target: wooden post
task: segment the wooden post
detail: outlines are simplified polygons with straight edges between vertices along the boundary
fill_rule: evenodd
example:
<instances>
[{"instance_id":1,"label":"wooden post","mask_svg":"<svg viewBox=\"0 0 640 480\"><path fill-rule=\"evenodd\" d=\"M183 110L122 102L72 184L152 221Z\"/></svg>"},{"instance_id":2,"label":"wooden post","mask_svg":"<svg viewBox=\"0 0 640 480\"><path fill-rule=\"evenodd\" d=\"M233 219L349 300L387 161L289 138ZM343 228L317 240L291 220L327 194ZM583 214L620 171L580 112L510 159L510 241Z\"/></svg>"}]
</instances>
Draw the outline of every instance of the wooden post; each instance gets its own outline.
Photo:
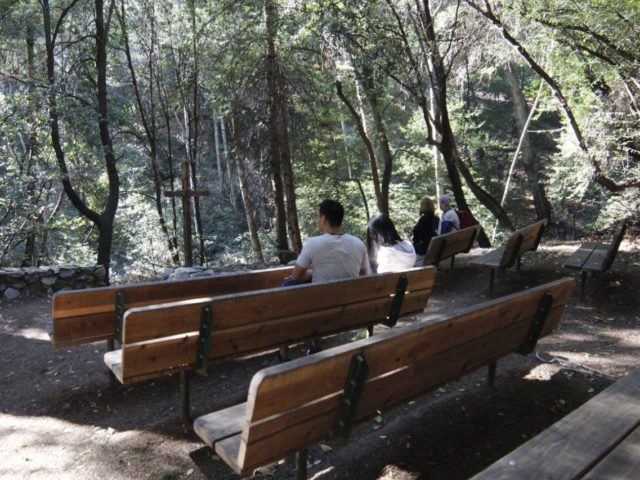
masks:
<instances>
[{"instance_id":1,"label":"wooden post","mask_svg":"<svg viewBox=\"0 0 640 480\"><path fill-rule=\"evenodd\" d=\"M170 192L164 191L166 197L178 197L182 198L183 212L183 240L184 260L185 266L193 266L192 234L191 223L191 198L199 196L205 196L209 194L208 191L197 191L191 190L190 164L188 160L182 161L181 180L181 186L182 190Z\"/></svg>"}]
</instances>

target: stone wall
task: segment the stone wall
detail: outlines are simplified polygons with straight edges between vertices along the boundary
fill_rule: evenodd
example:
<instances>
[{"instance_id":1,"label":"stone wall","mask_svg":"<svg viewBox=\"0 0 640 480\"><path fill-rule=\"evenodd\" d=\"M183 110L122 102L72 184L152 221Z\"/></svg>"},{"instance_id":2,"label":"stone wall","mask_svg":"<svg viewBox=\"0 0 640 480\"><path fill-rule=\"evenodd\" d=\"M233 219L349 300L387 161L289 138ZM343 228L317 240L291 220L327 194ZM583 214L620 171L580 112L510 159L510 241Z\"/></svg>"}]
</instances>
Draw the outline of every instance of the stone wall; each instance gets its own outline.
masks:
<instances>
[{"instance_id":1,"label":"stone wall","mask_svg":"<svg viewBox=\"0 0 640 480\"><path fill-rule=\"evenodd\" d=\"M83 266L72 265L59 267L40 267L10 268L0 269L0 299L8 301L14 300L22 296L27 296L31 294L43 294L51 295L57 291L65 289L81 289L91 287L104 286L106 273L103 266Z\"/></svg>"}]
</instances>

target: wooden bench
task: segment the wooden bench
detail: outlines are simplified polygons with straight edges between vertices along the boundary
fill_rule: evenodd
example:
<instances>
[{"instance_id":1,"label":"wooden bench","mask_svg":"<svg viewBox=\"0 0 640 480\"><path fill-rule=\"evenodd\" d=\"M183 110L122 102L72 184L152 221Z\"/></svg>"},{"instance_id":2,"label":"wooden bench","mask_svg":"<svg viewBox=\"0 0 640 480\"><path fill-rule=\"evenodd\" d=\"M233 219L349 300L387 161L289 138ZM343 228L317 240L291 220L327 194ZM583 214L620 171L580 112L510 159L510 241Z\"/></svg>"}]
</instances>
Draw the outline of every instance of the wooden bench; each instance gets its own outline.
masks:
<instances>
[{"instance_id":1,"label":"wooden bench","mask_svg":"<svg viewBox=\"0 0 640 480\"><path fill-rule=\"evenodd\" d=\"M121 349L105 353L104 361L121 383L126 384L175 372L181 372L183 400L183 416L189 417L189 371L195 369L204 373L210 361L272 349L317 337L370 326L377 323L393 326L399 316L423 311L431 294L436 272L435 267L419 267L402 272L365 276L348 280L240 293L129 309L124 315L122 345Z\"/></svg>"},{"instance_id":2,"label":"wooden bench","mask_svg":"<svg viewBox=\"0 0 640 480\"><path fill-rule=\"evenodd\" d=\"M613 264L626 230L626 222L622 221L617 231L611 244L607 245L593 242L589 242L585 243L564 262L563 267L570 269L579 270L581 273L581 297L583 297L586 278L588 272L603 272L608 270Z\"/></svg>"},{"instance_id":3,"label":"wooden bench","mask_svg":"<svg viewBox=\"0 0 640 480\"><path fill-rule=\"evenodd\" d=\"M194 423L194 431L239 475L249 474L256 468L298 451L298 478L306 478L306 447L332 435L339 438L347 436L354 421L364 420L410 398L428 391L488 364L490 382L495 374L496 360L515 351L525 354L533 351L538 338L551 332L558 324L567 299L575 285L575 279L568 278L462 310L456 314L391 330L380 335L324 351L312 356L264 369L255 374L250 385L246 402L197 418Z\"/></svg>"},{"instance_id":4,"label":"wooden bench","mask_svg":"<svg viewBox=\"0 0 640 480\"><path fill-rule=\"evenodd\" d=\"M540 479L640 479L640 385L640 369L636 369L541 433L475 476L473 480Z\"/></svg>"},{"instance_id":5,"label":"wooden bench","mask_svg":"<svg viewBox=\"0 0 640 480\"><path fill-rule=\"evenodd\" d=\"M469 252L477 236L481 229L479 225L469 227L431 238L425 257L423 265L433 265L437 266L444 259L451 257L451 268L453 268L456 254Z\"/></svg>"},{"instance_id":6,"label":"wooden bench","mask_svg":"<svg viewBox=\"0 0 640 480\"><path fill-rule=\"evenodd\" d=\"M479 257L470 261L470 263L483 267L490 268L490 281L489 290L491 295L493 295L494 287L494 282L496 270L502 270L516 265L516 268L519 272L522 255L527 252L536 250L539 244L547 222L546 220L542 220L517 230L510 235L505 245Z\"/></svg>"},{"instance_id":7,"label":"wooden bench","mask_svg":"<svg viewBox=\"0 0 640 480\"><path fill-rule=\"evenodd\" d=\"M53 298L52 305L53 331L51 335L54 347L63 348L106 340L109 345L109 350L113 350L113 342L120 339L122 328L122 319L126 310L130 308L185 299L279 287L285 277L291 273L293 267L280 267L261 270L178 281L162 281L71 291L58 292Z\"/></svg>"}]
</instances>

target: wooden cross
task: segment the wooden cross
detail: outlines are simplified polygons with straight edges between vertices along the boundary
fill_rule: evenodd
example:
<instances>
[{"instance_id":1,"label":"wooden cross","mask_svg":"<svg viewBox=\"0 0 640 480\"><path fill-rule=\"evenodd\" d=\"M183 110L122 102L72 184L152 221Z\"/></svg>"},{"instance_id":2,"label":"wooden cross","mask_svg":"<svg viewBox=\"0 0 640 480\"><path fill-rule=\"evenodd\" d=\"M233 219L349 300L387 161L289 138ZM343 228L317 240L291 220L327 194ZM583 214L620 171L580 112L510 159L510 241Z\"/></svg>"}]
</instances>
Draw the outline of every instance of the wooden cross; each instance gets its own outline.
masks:
<instances>
[{"instance_id":1,"label":"wooden cross","mask_svg":"<svg viewBox=\"0 0 640 480\"><path fill-rule=\"evenodd\" d=\"M191 223L191 198L201 196L209 195L208 191L195 191L191 189L190 163L186 160L182 162L181 177L181 182L182 190L169 192L165 190L164 194L168 197L178 197L182 198L183 208L183 244L185 263L186 266L193 266L192 234Z\"/></svg>"}]
</instances>

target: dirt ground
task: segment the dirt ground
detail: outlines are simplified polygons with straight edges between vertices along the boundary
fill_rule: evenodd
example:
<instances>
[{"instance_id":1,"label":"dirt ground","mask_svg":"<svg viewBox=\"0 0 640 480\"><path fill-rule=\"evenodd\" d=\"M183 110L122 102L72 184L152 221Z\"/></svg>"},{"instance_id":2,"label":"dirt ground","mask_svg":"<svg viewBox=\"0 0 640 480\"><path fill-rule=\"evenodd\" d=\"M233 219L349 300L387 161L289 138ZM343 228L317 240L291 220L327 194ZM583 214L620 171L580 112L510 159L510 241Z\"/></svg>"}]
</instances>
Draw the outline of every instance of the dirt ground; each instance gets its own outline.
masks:
<instances>
[{"instance_id":1,"label":"dirt ground","mask_svg":"<svg viewBox=\"0 0 640 480\"><path fill-rule=\"evenodd\" d=\"M347 446L328 442L310 448L309 479L464 479L476 473L584 403L640 362L640 244L624 243L611 271L588 279L585 300L580 301L577 288L557 332L539 342L536 353L526 356L512 355L499 362L495 391L487 388L484 369L392 410L356 428ZM51 326L50 299L35 297L0 306L0 479L226 479L239 478L195 436L190 425L181 421L179 383L176 375L125 387L110 383L102 361L105 345L99 344L71 349L53 349L47 333ZM251 376L261 368L275 363L275 353L214 364L208 377L196 377L192 385L192 410L195 416L243 402ZM435 290L422 318L487 300L488 272L466 265L468 259L482 252L478 249L456 259L454 270L444 261L437 276ZM522 272L509 271L496 281L496 295L507 294L565 276L560 264L578 246L577 242L549 243L523 258ZM293 469L284 461L257 474L292 479ZM329 338L325 346L349 341L352 333ZM301 347L293 350L293 356L304 355Z\"/></svg>"}]
</instances>

